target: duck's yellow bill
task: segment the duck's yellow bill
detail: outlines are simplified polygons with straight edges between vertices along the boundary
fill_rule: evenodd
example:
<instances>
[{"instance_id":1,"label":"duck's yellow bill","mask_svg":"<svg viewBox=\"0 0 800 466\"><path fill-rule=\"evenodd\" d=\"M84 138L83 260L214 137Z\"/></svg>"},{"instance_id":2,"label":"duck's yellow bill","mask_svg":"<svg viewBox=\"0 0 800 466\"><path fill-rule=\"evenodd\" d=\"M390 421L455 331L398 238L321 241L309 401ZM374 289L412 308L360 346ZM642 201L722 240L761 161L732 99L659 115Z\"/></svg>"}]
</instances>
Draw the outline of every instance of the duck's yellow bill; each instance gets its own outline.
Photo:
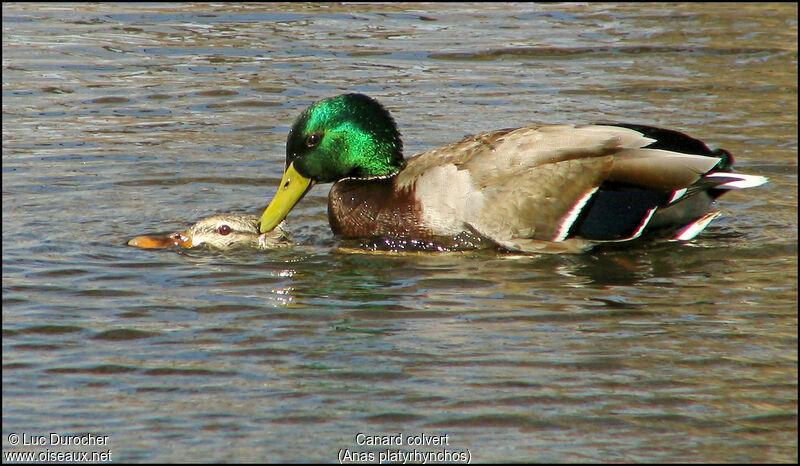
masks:
<instances>
[{"instance_id":1,"label":"duck's yellow bill","mask_svg":"<svg viewBox=\"0 0 800 466\"><path fill-rule=\"evenodd\" d=\"M296 171L292 163L287 168L283 176L278 189L274 197L263 213L260 220L260 232L263 233L273 230L286 216L298 201L303 197L315 183L309 178L305 178Z\"/></svg>"}]
</instances>

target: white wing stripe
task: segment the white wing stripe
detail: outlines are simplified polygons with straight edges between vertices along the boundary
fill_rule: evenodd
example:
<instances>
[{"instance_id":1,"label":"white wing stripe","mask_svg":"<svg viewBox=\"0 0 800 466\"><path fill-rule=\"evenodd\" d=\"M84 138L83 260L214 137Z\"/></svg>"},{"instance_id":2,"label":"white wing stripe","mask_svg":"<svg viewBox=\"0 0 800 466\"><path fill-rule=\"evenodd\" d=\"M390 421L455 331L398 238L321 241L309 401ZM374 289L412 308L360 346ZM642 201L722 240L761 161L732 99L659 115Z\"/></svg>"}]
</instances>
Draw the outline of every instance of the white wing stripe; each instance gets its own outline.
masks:
<instances>
[{"instance_id":1,"label":"white wing stripe","mask_svg":"<svg viewBox=\"0 0 800 466\"><path fill-rule=\"evenodd\" d=\"M671 204L676 201L683 197L687 190L686 188L680 188L682 189L675 190L672 195L667 204Z\"/></svg>"},{"instance_id":2,"label":"white wing stripe","mask_svg":"<svg viewBox=\"0 0 800 466\"><path fill-rule=\"evenodd\" d=\"M643 220L635 232L628 238L629 240L637 238L640 236L652 217L655 212L658 208L653 208L648 210L647 215Z\"/></svg>"},{"instance_id":3,"label":"white wing stripe","mask_svg":"<svg viewBox=\"0 0 800 466\"><path fill-rule=\"evenodd\" d=\"M583 209L585 205L598 189L600 187L595 187L588 191L580 198L576 202L573 206L562 219L559 225L559 228L553 240L551 241L558 242L563 241L568 234L570 229Z\"/></svg>"},{"instance_id":4,"label":"white wing stripe","mask_svg":"<svg viewBox=\"0 0 800 466\"><path fill-rule=\"evenodd\" d=\"M713 220L722 213L718 211L711 212L698 219L681 229L672 239L672 241L687 241L693 239L703 231L710 223Z\"/></svg>"}]
</instances>

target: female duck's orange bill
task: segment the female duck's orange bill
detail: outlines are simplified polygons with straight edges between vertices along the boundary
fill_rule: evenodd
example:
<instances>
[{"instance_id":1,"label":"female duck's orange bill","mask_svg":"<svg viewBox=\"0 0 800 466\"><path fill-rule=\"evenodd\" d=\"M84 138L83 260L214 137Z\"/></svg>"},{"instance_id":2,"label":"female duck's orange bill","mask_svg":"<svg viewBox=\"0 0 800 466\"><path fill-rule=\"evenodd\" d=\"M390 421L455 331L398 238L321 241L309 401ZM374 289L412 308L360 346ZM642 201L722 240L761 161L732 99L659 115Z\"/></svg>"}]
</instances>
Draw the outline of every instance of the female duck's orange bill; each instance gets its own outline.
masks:
<instances>
[{"instance_id":1,"label":"female duck's orange bill","mask_svg":"<svg viewBox=\"0 0 800 466\"><path fill-rule=\"evenodd\" d=\"M143 248L166 248L176 246L187 248L192 247L192 239L184 232L175 232L175 233L152 235L144 235L135 237L128 241L127 245Z\"/></svg>"}]
</instances>

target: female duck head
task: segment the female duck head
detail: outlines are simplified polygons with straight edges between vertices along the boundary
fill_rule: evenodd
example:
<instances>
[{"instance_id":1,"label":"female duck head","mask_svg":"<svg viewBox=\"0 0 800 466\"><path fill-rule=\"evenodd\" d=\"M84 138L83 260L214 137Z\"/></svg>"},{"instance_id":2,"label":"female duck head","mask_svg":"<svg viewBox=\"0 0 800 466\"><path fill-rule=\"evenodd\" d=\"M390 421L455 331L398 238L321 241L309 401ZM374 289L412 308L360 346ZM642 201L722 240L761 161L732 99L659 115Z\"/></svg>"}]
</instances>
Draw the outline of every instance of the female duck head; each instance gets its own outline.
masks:
<instances>
[{"instance_id":1,"label":"female duck head","mask_svg":"<svg viewBox=\"0 0 800 466\"><path fill-rule=\"evenodd\" d=\"M286 244L286 234L280 225L268 232L259 235L258 218L249 215L229 214L218 214L202 219L186 230L166 234L146 235L138 236L128 241L127 245L143 248L167 248L175 246L186 248L205 246L221 249L227 249L235 247L250 247L267 249Z\"/></svg>"},{"instance_id":2,"label":"female duck head","mask_svg":"<svg viewBox=\"0 0 800 466\"><path fill-rule=\"evenodd\" d=\"M349 177L365 178L390 175L403 168L402 143L395 122L387 111L375 100L361 94L346 94L316 102L303 112L294 123L287 139L286 152L286 170L274 198L261 217L261 232L268 231L280 222L314 184L332 182Z\"/></svg>"}]
</instances>

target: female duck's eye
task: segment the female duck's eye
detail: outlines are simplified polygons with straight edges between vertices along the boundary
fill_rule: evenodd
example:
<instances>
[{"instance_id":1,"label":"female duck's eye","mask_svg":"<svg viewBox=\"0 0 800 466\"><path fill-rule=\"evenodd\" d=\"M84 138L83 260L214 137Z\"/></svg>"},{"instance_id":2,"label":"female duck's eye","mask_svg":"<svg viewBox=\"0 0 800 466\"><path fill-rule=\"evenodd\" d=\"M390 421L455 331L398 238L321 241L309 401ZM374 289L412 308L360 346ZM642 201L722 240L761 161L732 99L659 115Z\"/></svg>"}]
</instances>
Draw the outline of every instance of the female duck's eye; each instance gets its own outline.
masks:
<instances>
[{"instance_id":1,"label":"female duck's eye","mask_svg":"<svg viewBox=\"0 0 800 466\"><path fill-rule=\"evenodd\" d=\"M321 139L321 135L315 133L307 136L306 141L306 143L308 147L314 147L318 145Z\"/></svg>"},{"instance_id":2,"label":"female duck's eye","mask_svg":"<svg viewBox=\"0 0 800 466\"><path fill-rule=\"evenodd\" d=\"M219 234L223 236L227 235L232 232L231 231L231 227L228 225L224 224L224 225L219 226L217 230Z\"/></svg>"}]
</instances>

